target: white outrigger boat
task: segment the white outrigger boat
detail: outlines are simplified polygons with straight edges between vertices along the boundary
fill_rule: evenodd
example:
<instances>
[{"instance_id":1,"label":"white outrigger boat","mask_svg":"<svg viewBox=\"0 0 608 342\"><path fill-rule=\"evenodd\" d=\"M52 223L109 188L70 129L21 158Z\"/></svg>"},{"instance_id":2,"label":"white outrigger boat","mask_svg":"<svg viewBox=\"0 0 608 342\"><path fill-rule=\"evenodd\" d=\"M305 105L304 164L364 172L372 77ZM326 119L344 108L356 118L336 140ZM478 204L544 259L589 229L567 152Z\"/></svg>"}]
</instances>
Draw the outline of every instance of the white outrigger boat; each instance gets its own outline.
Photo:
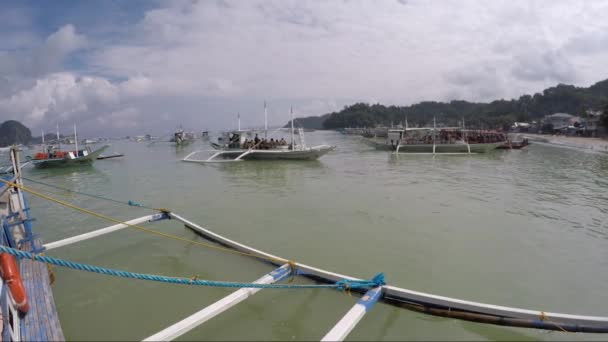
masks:
<instances>
[{"instance_id":1,"label":"white outrigger boat","mask_svg":"<svg viewBox=\"0 0 608 342\"><path fill-rule=\"evenodd\" d=\"M293 121L293 111L291 111L291 141L289 145L269 142L266 139L262 140L258 138L256 132L252 130L240 130L240 117L237 130L225 133L219 138L217 143L210 142L211 146L215 149L213 154L206 159L197 159L193 157L207 151L195 151L186 156L183 160L185 162L204 163L221 162L231 162L247 160L315 160L335 149L335 146L325 145L321 145L309 147L305 144L304 133L302 128L297 128L298 143L296 143ZM263 134L267 137L267 123ZM251 139L255 136L255 140Z\"/></svg>"},{"instance_id":2,"label":"white outrigger boat","mask_svg":"<svg viewBox=\"0 0 608 342\"><path fill-rule=\"evenodd\" d=\"M161 282L186 286L204 286L238 288L236 291L191 315L180 320L148 337L143 341L167 341L176 339L242 302L262 289L302 290L327 288L350 291L363 294L350 310L322 337L321 341L343 341L363 317L378 302L427 314L452 318L487 324L558 331L573 333L608 333L608 316L589 316L549 312L488 304L425 293L389 285L385 283L383 275L379 274L368 281L296 262L262 251L230 239L201 226L167 209L154 209L159 212L124 222L50 197L28 188L21 179L18 159L16 152L12 162L16 171L12 177L0 178L0 190L22 198L24 192L115 223L111 226L41 245L46 251L45 255L17 248L9 244L0 245L1 252L18 257L22 261L38 268L38 273L44 277L36 284L47 292L46 302L49 306L50 324L45 320L24 326L38 331L48 323L59 329L59 320L54 309L43 263L109 276L120 277L129 280ZM132 228L199 246L235 252L242 256L260 260L279 267L251 283L240 283L154 275L99 267L51 257L52 250L115 232L126 228ZM213 244L208 244L145 228L139 225L168 219L179 222ZM290 278L304 277L314 280L315 284L299 284L291 281L284 285L280 281ZM54 335L43 337L36 335L27 335L30 340L63 339L61 331L57 330ZM7 219L25 211L22 199L15 204L22 203L18 211L13 210L9 216L2 216L5 223ZM30 299L36 299L42 292L29 292ZM38 310L31 310L26 319L34 317ZM3 336L3 340L20 340L12 336ZM94 198L105 199L91 193ZM32 301L36 306L40 301Z\"/></svg>"},{"instance_id":3,"label":"white outrigger boat","mask_svg":"<svg viewBox=\"0 0 608 342\"><path fill-rule=\"evenodd\" d=\"M379 140L375 138L363 138L367 144L377 149L382 150L394 151L396 153L429 154L462 154L485 153L494 150L507 142L507 138L505 134L493 131L470 130L464 129L464 119L462 127L436 127L434 119L434 127L408 128L406 120L406 128L402 129L389 129L387 138L383 140Z\"/></svg>"}]
</instances>

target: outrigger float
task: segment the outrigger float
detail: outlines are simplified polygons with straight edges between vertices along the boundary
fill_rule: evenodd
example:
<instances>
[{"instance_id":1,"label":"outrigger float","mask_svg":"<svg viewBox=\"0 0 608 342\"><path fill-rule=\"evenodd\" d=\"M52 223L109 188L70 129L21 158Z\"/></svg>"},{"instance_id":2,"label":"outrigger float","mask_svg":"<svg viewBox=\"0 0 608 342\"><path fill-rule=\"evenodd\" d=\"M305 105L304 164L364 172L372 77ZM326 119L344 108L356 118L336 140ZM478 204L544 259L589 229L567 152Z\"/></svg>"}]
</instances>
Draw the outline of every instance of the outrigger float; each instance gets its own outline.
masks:
<instances>
[{"instance_id":1,"label":"outrigger float","mask_svg":"<svg viewBox=\"0 0 608 342\"><path fill-rule=\"evenodd\" d=\"M201 226L167 209L155 209L160 212L123 222L53 198L23 186L17 151L11 153L15 172L13 176L0 178L2 184L0 202L4 237L0 252L16 257L30 309L19 313L20 308L14 299L13 286L4 277L2 287L2 309L8 319L2 336L4 340L62 340L63 336L53 301L48 271L43 263L111 276L194 286L207 286L240 288L233 293L144 339L146 341L173 340L185 334L263 289L293 289L330 288L363 294L350 310L323 336L318 337L324 341L343 341L377 301L422 313L488 324L569 332L608 333L608 317L590 316L556 313L494 305L430 294L392 286L385 283L383 274L379 274L368 281L306 265L267 253L230 239ZM215 248L258 259L279 267L251 283L237 283L161 276L110 269L63 260L40 254L43 250L48 251L121 230L127 228L134 228L195 245ZM111 226L43 245L32 233L29 214L25 201L24 192L115 223ZM190 240L140 227L142 223L159 221L168 219L177 221L212 243ZM279 283L290 277L304 277L314 280L315 284ZM87 195L102 199L117 201L94 195Z\"/></svg>"}]
</instances>

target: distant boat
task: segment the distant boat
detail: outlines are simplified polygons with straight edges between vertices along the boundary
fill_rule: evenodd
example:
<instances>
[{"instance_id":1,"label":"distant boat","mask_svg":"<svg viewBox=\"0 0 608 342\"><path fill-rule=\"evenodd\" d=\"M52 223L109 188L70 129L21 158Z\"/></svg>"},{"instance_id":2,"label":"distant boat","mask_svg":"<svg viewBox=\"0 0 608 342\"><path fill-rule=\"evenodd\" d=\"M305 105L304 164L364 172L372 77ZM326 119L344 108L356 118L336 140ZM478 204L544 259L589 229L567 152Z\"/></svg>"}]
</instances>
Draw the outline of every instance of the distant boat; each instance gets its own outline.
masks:
<instances>
[{"instance_id":1,"label":"distant boat","mask_svg":"<svg viewBox=\"0 0 608 342\"><path fill-rule=\"evenodd\" d=\"M299 138L299 144L296 143L293 122L293 113L292 111L291 140L289 144L284 139L271 141L267 139L259 139L253 130L240 130L240 118L239 121L239 129L237 130L225 133L219 138L217 143L210 142L211 146L218 151L210 157L204 160L193 159L191 158L202 151L197 151L193 152L184 158L183 161L204 163L211 162L224 162L248 160L315 160L335 149L335 146L323 145L308 147L304 141L304 130L300 128L296 131ZM266 129L263 134L267 136Z\"/></svg>"},{"instance_id":2,"label":"distant boat","mask_svg":"<svg viewBox=\"0 0 608 342\"><path fill-rule=\"evenodd\" d=\"M178 146L182 146L187 145L196 139L192 133L187 133L181 128L179 128L174 134L172 138L171 137L170 142L174 143Z\"/></svg>"},{"instance_id":3,"label":"distant boat","mask_svg":"<svg viewBox=\"0 0 608 342\"><path fill-rule=\"evenodd\" d=\"M367 144L377 149L394 151L398 153L458 154L485 153L495 149L499 146L503 145L507 140L506 135L500 132L483 130L467 130L462 127L436 127L434 123L434 127L412 128L396 129L389 129L387 136L384 140L379 140L375 138L363 138Z\"/></svg>"},{"instance_id":4,"label":"distant boat","mask_svg":"<svg viewBox=\"0 0 608 342\"><path fill-rule=\"evenodd\" d=\"M102 152L110 146L108 145L102 146L102 147L93 151L88 147L81 149L78 148L76 131L76 127L74 124L75 150L63 150L59 147L56 148L51 145L42 144L43 151L35 154L31 161L35 168L41 168L64 167L78 165L91 165ZM58 139L59 141L59 133L57 133Z\"/></svg>"},{"instance_id":5,"label":"distant boat","mask_svg":"<svg viewBox=\"0 0 608 342\"><path fill-rule=\"evenodd\" d=\"M77 165L89 165L93 163L101 153L109 147L109 144L93 151L88 147L82 149L71 151L62 151L51 148L47 153L40 152L35 154L31 161L33 165L38 168L63 167Z\"/></svg>"}]
</instances>

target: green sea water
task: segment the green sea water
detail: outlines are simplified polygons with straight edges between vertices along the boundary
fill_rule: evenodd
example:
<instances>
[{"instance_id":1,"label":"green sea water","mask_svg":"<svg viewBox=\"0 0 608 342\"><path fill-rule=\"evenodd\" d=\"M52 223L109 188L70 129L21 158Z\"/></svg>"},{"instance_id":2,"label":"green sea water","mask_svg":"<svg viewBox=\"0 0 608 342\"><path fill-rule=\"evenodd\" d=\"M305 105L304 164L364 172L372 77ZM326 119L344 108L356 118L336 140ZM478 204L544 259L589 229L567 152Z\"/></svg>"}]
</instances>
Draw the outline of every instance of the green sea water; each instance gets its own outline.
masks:
<instances>
[{"instance_id":1,"label":"green sea water","mask_svg":"<svg viewBox=\"0 0 608 342\"><path fill-rule=\"evenodd\" d=\"M325 143L337 146L337 150L314 162L258 161L204 165L184 163L179 160L195 149L209 149L202 140L181 149L170 145L114 141L108 152L123 152L126 157L98 161L91 167L51 170L24 169L25 177L79 191L166 208L227 237L279 256L331 271L366 278L383 271L389 284L409 289L475 301L556 312L608 316L608 155L534 144L523 151L498 151L484 155L461 156L395 155L371 149L354 137L331 132L314 132L306 135L308 144ZM68 340L141 340L234 291L229 289L178 286L115 278L57 268L53 292L64 333ZM53 256L96 265L138 272L231 281L252 281L272 270L271 266L249 258L170 240L131 229L125 230L48 252ZM259 293L180 338L184 340L319 340L357 300L335 290L268 290ZM569 334L485 325L424 315L378 303L349 336L348 340L603 340L603 335ZM112 225L29 195L35 230L48 242ZM94 211L125 220L145 215L150 211L53 190L26 180L25 184ZM147 227L189 239L204 241L176 221L163 221Z\"/></svg>"}]
</instances>

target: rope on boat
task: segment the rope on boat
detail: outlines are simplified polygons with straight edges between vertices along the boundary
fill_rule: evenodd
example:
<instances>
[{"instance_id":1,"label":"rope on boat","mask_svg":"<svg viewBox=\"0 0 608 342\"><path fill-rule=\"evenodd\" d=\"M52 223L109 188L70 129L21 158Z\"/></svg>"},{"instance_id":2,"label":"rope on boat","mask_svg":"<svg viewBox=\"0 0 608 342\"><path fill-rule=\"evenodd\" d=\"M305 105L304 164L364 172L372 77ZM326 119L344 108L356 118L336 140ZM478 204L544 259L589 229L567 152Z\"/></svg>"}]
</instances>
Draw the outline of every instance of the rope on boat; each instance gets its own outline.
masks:
<instances>
[{"instance_id":1,"label":"rope on boat","mask_svg":"<svg viewBox=\"0 0 608 342\"><path fill-rule=\"evenodd\" d=\"M257 255L228 248L208 243L192 240L167 233L165 233L134 224L132 224L86 209L77 206L72 204L46 195L33 190L25 186L5 180L0 178L0 182L7 184L12 187L16 187L33 195L38 197L89 215L95 217L111 222L124 225L147 233L199 246L205 247L230 253L246 256L277 263L287 263L291 265L295 265L294 261L281 258L275 258L267 256ZM156 208L156 210L166 214L170 212L168 209L162 208Z\"/></svg>"},{"instance_id":2,"label":"rope on boat","mask_svg":"<svg viewBox=\"0 0 608 342\"><path fill-rule=\"evenodd\" d=\"M43 182L27 178L22 176L21 178L30 182L40 184L49 187L68 192L72 193L91 197L116 203L130 206L134 207L138 207L146 209L155 210L156 208L149 207L136 202L131 200L125 201L118 200L102 196L82 192L66 188Z\"/></svg>"},{"instance_id":3,"label":"rope on boat","mask_svg":"<svg viewBox=\"0 0 608 342\"><path fill-rule=\"evenodd\" d=\"M28 252L0 245L0 251L24 259L28 259L41 262L52 265L83 271L124 278L143 280L183 285L231 288L261 288L284 289L302 289L331 288L343 291L350 289L371 288L385 285L384 276L381 272L369 280L349 280L345 279L333 284L266 284L202 280L194 278L182 278L132 272L112 269L79 263Z\"/></svg>"}]
</instances>

